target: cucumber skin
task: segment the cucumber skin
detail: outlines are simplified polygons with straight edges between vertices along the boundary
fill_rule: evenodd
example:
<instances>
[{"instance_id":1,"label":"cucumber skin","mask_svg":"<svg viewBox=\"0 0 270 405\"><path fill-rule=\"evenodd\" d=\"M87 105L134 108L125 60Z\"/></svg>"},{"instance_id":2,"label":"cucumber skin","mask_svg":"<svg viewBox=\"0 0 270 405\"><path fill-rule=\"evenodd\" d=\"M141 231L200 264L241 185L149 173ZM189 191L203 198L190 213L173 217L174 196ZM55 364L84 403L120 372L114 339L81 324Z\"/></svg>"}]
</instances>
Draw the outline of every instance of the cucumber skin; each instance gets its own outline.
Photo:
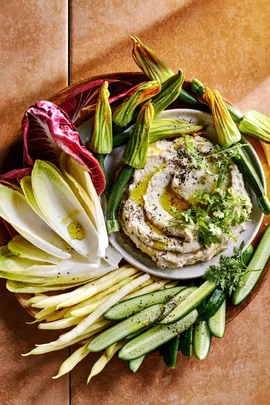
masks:
<instances>
[{"instance_id":1,"label":"cucumber skin","mask_svg":"<svg viewBox=\"0 0 270 405\"><path fill-rule=\"evenodd\" d=\"M176 336L164 345L163 358L166 365L168 367L173 369L176 365L178 352L179 340L179 336Z\"/></svg>"},{"instance_id":2,"label":"cucumber skin","mask_svg":"<svg viewBox=\"0 0 270 405\"><path fill-rule=\"evenodd\" d=\"M204 320L205 321L214 316L221 306L226 299L227 293L220 288L218 286L214 291L210 298L203 308L199 314L200 320Z\"/></svg>"},{"instance_id":3,"label":"cucumber skin","mask_svg":"<svg viewBox=\"0 0 270 405\"><path fill-rule=\"evenodd\" d=\"M180 336L179 348L182 354L186 357L192 357L193 347L192 342L193 344L193 324L190 328L183 332Z\"/></svg>"},{"instance_id":4,"label":"cucumber skin","mask_svg":"<svg viewBox=\"0 0 270 405\"><path fill-rule=\"evenodd\" d=\"M165 325L173 323L181 319L197 307L207 296L213 292L216 287L215 283L208 281L206 281L198 288L181 303L166 317L159 322L161 325Z\"/></svg>"},{"instance_id":5,"label":"cucumber skin","mask_svg":"<svg viewBox=\"0 0 270 405\"><path fill-rule=\"evenodd\" d=\"M90 351L94 352L98 352L103 350L115 343L126 338L127 336L144 328L152 324L162 315L164 307L162 304L157 304L152 306L145 309L132 317L130 317L116 324L105 330L98 335L89 343L88 347Z\"/></svg>"},{"instance_id":6,"label":"cucumber skin","mask_svg":"<svg viewBox=\"0 0 270 405\"><path fill-rule=\"evenodd\" d=\"M262 273L268 262L269 258L269 254L270 250L269 251L270 241L270 225L264 233L257 247L253 256L248 265L247 270L248 272L243 276L242 281L243 285L237 288L234 292L232 296L232 301L233 305L239 305L250 293L253 289L257 283ZM259 271L252 271L253 270L261 270Z\"/></svg>"},{"instance_id":7,"label":"cucumber skin","mask_svg":"<svg viewBox=\"0 0 270 405\"><path fill-rule=\"evenodd\" d=\"M208 325L209 324L205 321L197 321L194 327L193 341L193 345L194 353L197 359L202 360L206 358L209 353L211 344L211 334ZM207 345L206 346L206 351L204 346L202 349L202 344L204 340L205 341Z\"/></svg>"},{"instance_id":8,"label":"cucumber skin","mask_svg":"<svg viewBox=\"0 0 270 405\"><path fill-rule=\"evenodd\" d=\"M240 304L250 293L253 289L257 283L263 271L266 266L269 259L270 234L270 227L269 225L260 241L250 262L247 268L247 271L251 270L251 272L245 274L242 279L242 281L244 284L236 289L232 296L232 304L236 305ZM261 271L252 272L252 270L260 270ZM259 265L257 263L259 259ZM265 258L268 256L268 259Z\"/></svg>"},{"instance_id":9,"label":"cucumber skin","mask_svg":"<svg viewBox=\"0 0 270 405\"><path fill-rule=\"evenodd\" d=\"M183 302L186 298L197 290L197 287L193 286L191 286L185 288L174 296L174 297L165 304L164 305L164 311L162 316L162 320L166 318L170 313L174 311L175 308ZM162 323L162 322L163 321L159 322Z\"/></svg>"},{"instance_id":10,"label":"cucumber skin","mask_svg":"<svg viewBox=\"0 0 270 405\"><path fill-rule=\"evenodd\" d=\"M254 251L254 247L251 245L242 253L242 260L246 266L248 265L253 255Z\"/></svg>"},{"instance_id":11,"label":"cucumber skin","mask_svg":"<svg viewBox=\"0 0 270 405\"><path fill-rule=\"evenodd\" d=\"M218 311L216 312L214 316L209 319L208 320L208 324L211 334L218 338L222 338L223 337L225 332L226 318L226 299L222 304ZM216 324L217 321L222 322L221 328L217 329L215 324ZM222 316L222 319L220 319L220 316Z\"/></svg>"},{"instance_id":12,"label":"cucumber skin","mask_svg":"<svg viewBox=\"0 0 270 405\"><path fill-rule=\"evenodd\" d=\"M136 373L141 365L145 357L145 355L142 356L136 359L131 360L128 362L128 366L131 372Z\"/></svg>"},{"instance_id":13,"label":"cucumber skin","mask_svg":"<svg viewBox=\"0 0 270 405\"><path fill-rule=\"evenodd\" d=\"M163 303L172 298L179 292L186 287L173 287L168 289L160 290L156 291L139 296L127 299L115 305L111 308L104 314L104 318L108 320L121 320L133 315L138 312L152 305L157 304ZM129 305L134 306L134 310L128 309ZM165 296L163 300L162 298L163 294ZM136 308L134 304L138 303ZM147 297L148 299L148 305L147 302ZM123 307L122 312L120 311Z\"/></svg>"},{"instance_id":14,"label":"cucumber skin","mask_svg":"<svg viewBox=\"0 0 270 405\"><path fill-rule=\"evenodd\" d=\"M184 318L177 322L172 325L158 325L154 327L130 341L121 348L118 354L119 358L123 360L131 360L142 356L154 350L189 328L196 320L198 316L197 310L194 310Z\"/></svg>"}]
</instances>

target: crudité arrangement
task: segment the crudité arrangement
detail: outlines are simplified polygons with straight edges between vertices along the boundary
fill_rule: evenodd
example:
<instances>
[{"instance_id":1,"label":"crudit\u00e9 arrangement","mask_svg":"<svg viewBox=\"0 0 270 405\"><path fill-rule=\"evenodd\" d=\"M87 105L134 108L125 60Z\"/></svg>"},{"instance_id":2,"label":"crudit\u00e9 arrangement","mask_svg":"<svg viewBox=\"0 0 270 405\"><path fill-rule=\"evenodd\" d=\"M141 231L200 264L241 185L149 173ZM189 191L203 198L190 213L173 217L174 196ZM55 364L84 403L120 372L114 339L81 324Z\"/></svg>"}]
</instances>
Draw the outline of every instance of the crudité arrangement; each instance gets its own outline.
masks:
<instances>
[{"instance_id":1,"label":"crudit\u00e9 arrangement","mask_svg":"<svg viewBox=\"0 0 270 405\"><path fill-rule=\"evenodd\" d=\"M217 90L210 90L196 79L192 80L192 94L183 89L184 73L181 69L176 75L156 53L133 36L133 58L146 77L144 82L133 84L129 81L98 79L83 84L56 105L48 101L40 101L26 111L22 123L25 167L8 172L0 176L0 217L12 237L7 245L0 248L0 277L6 279L7 290L17 294L28 294L27 304L36 311L34 322L39 328L64 331L55 342L38 345L26 355L36 355L58 350L80 342L79 347L61 366L54 379L66 374L91 352L101 352L101 356L91 368L88 381L100 372L115 354L127 363L130 370L136 373L148 353L159 348L167 367L175 367L179 350L185 356L206 359L213 336L220 338L225 334L227 300L238 306L254 288L269 260L270 228L266 229L257 247L235 247L233 256L221 255L219 264L209 266L202 279L170 280L170 269L208 260L226 248L229 240L237 241L238 234L243 231L252 211L252 204L245 183L253 190L259 208L266 215L270 214L270 205L261 177L245 152L246 142L242 134L253 136L265 143L270 143L270 119L254 110L244 114L223 99ZM135 249L139 249L168 272L166 279L152 276L123 261L121 256L109 243L109 234L122 231ZM178 98L190 107L211 111L215 129L215 139L208 139L205 128L182 119L157 118ZM125 149L113 175L108 175L105 159L117 147ZM77 128L90 120L93 126L84 145ZM100 194L106 197L102 208Z\"/></svg>"}]
</instances>

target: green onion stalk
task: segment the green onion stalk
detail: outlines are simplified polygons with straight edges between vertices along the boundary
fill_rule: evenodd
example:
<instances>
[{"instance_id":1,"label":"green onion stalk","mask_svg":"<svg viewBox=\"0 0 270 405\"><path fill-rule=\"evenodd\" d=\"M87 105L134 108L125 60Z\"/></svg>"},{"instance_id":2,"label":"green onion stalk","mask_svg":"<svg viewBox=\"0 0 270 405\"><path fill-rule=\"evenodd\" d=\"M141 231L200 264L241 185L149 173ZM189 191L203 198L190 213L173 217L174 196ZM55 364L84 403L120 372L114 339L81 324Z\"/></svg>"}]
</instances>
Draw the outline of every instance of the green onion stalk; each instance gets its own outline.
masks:
<instances>
[{"instance_id":1,"label":"green onion stalk","mask_svg":"<svg viewBox=\"0 0 270 405\"><path fill-rule=\"evenodd\" d=\"M109 82L105 81L102 86L100 92L97 102L95 113L93 120L93 128L91 137L88 144L88 147L90 151L94 152L95 155L100 164L102 170L104 174L106 181L105 195L108 195L109 189L109 180L107 172L105 168L104 162L106 155L112 152L113 145L112 124L112 114L110 105L108 100L110 94L108 88L108 83Z\"/></svg>"},{"instance_id":2,"label":"green onion stalk","mask_svg":"<svg viewBox=\"0 0 270 405\"><path fill-rule=\"evenodd\" d=\"M142 71L148 77L152 80L156 80L163 84L167 80L175 74L168 66L152 49L147 46L137 37L131 36L133 43L133 48L132 55L135 62ZM198 100L192 95L183 89L182 88L179 95L179 99L183 102L193 106L198 106L199 104Z\"/></svg>"},{"instance_id":3,"label":"green onion stalk","mask_svg":"<svg viewBox=\"0 0 270 405\"><path fill-rule=\"evenodd\" d=\"M153 97L161 91L161 85L158 81L154 80L143 83L136 88L115 110L113 114L113 121L117 126L123 127L127 125L131 122L134 115L135 109L141 104L149 99Z\"/></svg>"},{"instance_id":4,"label":"green onion stalk","mask_svg":"<svg viewBox=\"0 0 270 405\"><path fill-rule=\"evenodd\" d=\"M149 133L154 114L154 110L151 101L147 101L142 107L135 124L132 135L131 135L124 151L123 160L125 164L120 171L118 175L115 183L111 191L108 200L106 222L108 233L116 232L120 230L120 225L117 216L118 209L124 190L134 171L134 169L142 169L145 165L147 156L149 141Z\"/></svg>"}]
</instances>

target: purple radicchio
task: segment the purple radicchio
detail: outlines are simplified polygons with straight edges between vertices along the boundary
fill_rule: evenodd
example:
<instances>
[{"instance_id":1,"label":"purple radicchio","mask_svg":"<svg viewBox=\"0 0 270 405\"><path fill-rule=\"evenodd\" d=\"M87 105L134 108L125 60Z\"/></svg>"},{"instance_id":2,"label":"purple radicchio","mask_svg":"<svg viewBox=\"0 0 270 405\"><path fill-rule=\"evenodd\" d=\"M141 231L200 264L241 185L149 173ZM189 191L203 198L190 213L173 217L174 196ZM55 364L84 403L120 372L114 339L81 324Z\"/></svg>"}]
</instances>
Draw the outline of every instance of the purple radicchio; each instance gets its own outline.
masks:
<instances>
[{"instance_id":1,"label":"purple radicchio","mask_svg":"<svg viewBox=\"0 0 270 405\"><path fill-rule=\"evenodd\" d=\"M65 97L64 101L57 103L67 114L72 123L78 124L83 122L80 118L81 110L91 105L91 106L96 104L100 90L105 80L109 83L111 98L110 102L115 101L124 97L129 90L129 89L133 87L133 84L125 81L120 80L106 79L98 79L89 82L83 83L79 86L74 89L69 95Z\"/></svg>"},{"instance_id":2,"label":"purple radicchio","mask_svg":"<svg viewBox=\"0 0 270 405\"><path fill-rule=\"evenodd\" d=\"M88 170L94 185L98 194L102 193L106 184L104 175L97 160L93 155L86 147L82 145L79 134L67 115L63 110L54 104L48 101L39 101L25 112L22 123L24 147L24 160L26 165L33 166L35 159L46 160L58 165L61 150L70 155L83 167Z\"/></svg>"}]
</instances>

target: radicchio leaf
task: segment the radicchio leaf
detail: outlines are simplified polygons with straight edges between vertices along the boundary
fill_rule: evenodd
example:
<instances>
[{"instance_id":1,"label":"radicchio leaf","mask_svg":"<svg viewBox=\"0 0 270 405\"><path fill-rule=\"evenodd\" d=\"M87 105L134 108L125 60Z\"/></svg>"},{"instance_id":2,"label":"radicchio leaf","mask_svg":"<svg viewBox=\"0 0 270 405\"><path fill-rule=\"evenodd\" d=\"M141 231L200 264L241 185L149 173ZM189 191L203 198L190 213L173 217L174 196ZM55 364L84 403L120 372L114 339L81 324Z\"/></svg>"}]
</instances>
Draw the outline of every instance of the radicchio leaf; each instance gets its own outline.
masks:
<instances>
[{"instance_id":1,"label":"radicchio leaf","mask_svg":"<svg viewBox=\"0 0 270 405\"><path fill-rule=\"evenodd\" d=\"M2 184L11 188L17 191L21 191L20 182L22 178L31 174L32 168L23 168L19 169L15 169L8 172L4 174L0 175L0 184Z\"/></svg>"},{"instance_id":2,"label":"radicchio leaf","mask_svg":"<svg viewBox=\"0 0 270 405\"><path fill-rule=\"evenodd\" d=\"M76 121L80 114L81 109L96 103L98 98L99 92L105 80L110 84L109 88L110 90L110 94L119 98L123 94L131 87L134 86L130 83L125 81L120 80L106 79L100 79L85 83L84 83L67 96L64 101L58 105L66 112L70 119L73 123Z\"/></svg>"},{"instance_id":3,"label":"radicchio leaf","mask_svg":"<svg viewBox=\"0 0 270 405\"><path fill-rule=\"evenodd\" d=\"M11 225L1 217L0 216L0 220L4 227L7 231L10 236L11 239L15 237L15 236L19 234L18 233L12 226L13 225Z\"/></svg>"},{"instance_id":4,"label":"radicchio leaf","mask_svg":"<svg viewBox=\"0 0 270 405\"><path fill-rule=\"evenodd\" d=\"M65 112L54 104L48 101L39 101L25 112L22 123L24 146L24 157L26 165L33 166L35 159L46 160L58 165L61 151L63 151L70 155L83 167L89 171L92 180L98 194L101 194L104 189L106 184L104 175L97 160L87 148L82 145L79 134Z\"/></svg>"}]
</instances>

